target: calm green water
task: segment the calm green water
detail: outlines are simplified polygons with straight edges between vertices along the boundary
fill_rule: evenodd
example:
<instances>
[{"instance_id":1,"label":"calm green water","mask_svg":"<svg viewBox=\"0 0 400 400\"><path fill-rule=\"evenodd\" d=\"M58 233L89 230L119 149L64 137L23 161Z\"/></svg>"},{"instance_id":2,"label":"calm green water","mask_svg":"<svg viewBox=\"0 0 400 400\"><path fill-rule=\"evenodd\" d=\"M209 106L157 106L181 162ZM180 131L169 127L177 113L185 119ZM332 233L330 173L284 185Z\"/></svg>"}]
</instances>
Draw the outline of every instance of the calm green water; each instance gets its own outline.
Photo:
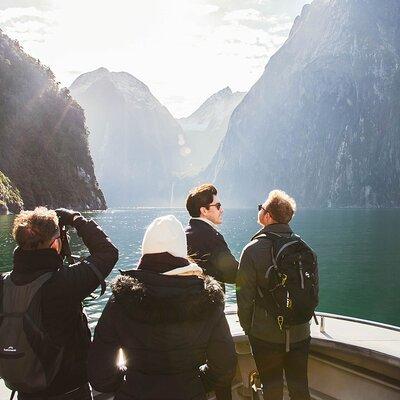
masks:
<instances>
[{"instance_id":1,"label":"calm green water","mask_svg":"<svg viewBox=\"0 0 400 400\"><path fill-rule=\"evenodd\" d=\"M400 325L400 232L400 209L374 210L344 209L330 210L299 210L291 226L314 248L318 255L320 272L320 311L342 314L396 325ZM155 217L173 213L185 225L187 221L187 212L182 209L131 209L129 210L109 210L105 212L93 212L86 215L97 221L109 235L120 251L120 259L109 280L118 274L118 269L126 269L134 267L140 256L140 245L146 227ZM234 254L239 257L242 249L255 231L259 230L255 221L257 210L226 210L221 230ZM11 237L12 216L0 216L0 271L6 271L11 268L14 243ZM104 305L108 296L88 303L88 313L93 325ZM85 255L86 250L77 237L72 235L72 249L75 254ZM233 303L235 299L233 288L228 289L228 302Z\"/></svg>"}]
</instances>

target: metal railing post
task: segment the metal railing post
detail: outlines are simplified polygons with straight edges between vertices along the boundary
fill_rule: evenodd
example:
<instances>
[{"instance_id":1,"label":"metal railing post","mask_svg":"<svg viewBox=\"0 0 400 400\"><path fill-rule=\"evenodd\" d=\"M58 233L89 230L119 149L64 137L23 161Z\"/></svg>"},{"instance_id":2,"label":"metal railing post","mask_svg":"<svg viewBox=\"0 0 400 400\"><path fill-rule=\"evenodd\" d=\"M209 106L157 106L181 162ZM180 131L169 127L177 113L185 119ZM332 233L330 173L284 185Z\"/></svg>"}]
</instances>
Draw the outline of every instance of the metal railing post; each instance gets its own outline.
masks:
<instances>
[{"instance_id":1,"label":"metal railing post","mask_svg":"<svg viewBox=\"0 0 400 400\"><path fill-rule=\"evenodd\" d=\"M325 333L325 318L326 317L322 316L320 318L320 333Z\"/></svg>"}]
</instances>

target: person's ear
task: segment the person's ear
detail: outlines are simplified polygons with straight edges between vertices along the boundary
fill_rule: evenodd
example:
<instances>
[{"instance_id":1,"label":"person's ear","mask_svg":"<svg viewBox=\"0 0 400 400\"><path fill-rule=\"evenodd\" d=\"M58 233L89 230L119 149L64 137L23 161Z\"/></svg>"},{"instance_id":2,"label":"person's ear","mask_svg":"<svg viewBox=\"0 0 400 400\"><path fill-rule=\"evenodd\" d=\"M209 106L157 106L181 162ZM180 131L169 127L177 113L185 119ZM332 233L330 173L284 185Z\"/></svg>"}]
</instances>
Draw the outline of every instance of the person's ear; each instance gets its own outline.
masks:
<instances>
[{"instance_id":1,"label":"person's ear","mask_svg":"<svg viewBox=\"0 0 400 400\"><path fill-rule=\"evenodd\" d=\"M207 213L208 209L204 206L202 207L200 207L200 216L208 214Z\"/></svg>"},{"instance_id":2,"label":"person's ear","mask_svg":"<svg viewBox=\"0 0 400 400\"><path fill-rule=\"evenodd\" d=\"M58 254L60 254L62 245L61 246L61 242L60 238L58 238L51 244L50 248L51 248L57 251Z\"/></svg>"}]
</instances>

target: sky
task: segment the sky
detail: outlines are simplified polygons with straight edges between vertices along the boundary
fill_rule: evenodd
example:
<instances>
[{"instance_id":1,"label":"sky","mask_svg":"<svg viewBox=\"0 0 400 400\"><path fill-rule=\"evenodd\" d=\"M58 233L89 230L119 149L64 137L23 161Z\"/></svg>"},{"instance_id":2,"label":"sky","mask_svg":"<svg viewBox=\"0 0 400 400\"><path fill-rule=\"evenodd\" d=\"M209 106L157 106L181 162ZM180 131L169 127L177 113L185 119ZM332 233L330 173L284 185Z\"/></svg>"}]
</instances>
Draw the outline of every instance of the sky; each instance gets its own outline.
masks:
<instances>
[{"instance_id":1,"label":"sky","mask_svg":"<svg viewBox=\"0 0 400 400\"><path fill-rule=\"evenodd\" d=\"M248 91L261 75L270 57L285 41L295 18L301 11L303 5L310 2L306 0L0 0L0 29L13 39L17 39L26 52L51 68L60 84L67 87L81 74L104 66L111 71L126 71L145 83L157 99L177 118L189 115L211 95L227 86L234 91Z\"/></svg>"}]
</instances>

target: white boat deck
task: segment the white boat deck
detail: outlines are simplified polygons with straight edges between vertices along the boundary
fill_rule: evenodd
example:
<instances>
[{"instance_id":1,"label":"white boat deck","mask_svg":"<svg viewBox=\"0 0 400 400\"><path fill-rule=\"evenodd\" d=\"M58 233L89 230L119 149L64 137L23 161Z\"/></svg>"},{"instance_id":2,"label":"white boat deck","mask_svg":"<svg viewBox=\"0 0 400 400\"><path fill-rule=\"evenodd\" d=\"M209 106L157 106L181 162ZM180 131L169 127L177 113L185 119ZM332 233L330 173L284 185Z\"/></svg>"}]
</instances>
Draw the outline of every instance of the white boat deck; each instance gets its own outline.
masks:
<instances>
[{"instance_id":1,"label":"white boat deck","mask_svg":"<svg viewBox=\"0 0 400 400\"><path fill-rule=\"evenodd\" d=\"M352 319L355 321L336 319L337 316L327 314L323 314L323 332L321 332L321 315L316 316L320 325L316 325L313 319L311 321L311 335L313 339L323 340L340 343L346 345L358 347L367 351L374 351L388 356L394 359L398 359L400 366L400 327L383 324L378 324L368 321L357 319ZM237 340L244 336L244 333L240 326L238 318L235 310L228 310L227 317L230 327L232 335Z\"/></svg>"},{"instance_id":2,"label":"white boat deck","mask_svg":"<svg viewBox=\"0 0 400 400\"><path fill-rule=\"evenodd\" d=\"M346 317L324 314L323 319L322 329L312 319L311 328L313 342L323 346L325 344L352 348L356 352L373 355L375 359L379 359L391 365L400 367L400 327L381 324L375 324L374 322L354 319L351 320L341 319ZM235 342L239 342L245 340L245 336L243 330L241 329L235 309L229 309L227 312L227 317ZM3 400L10 398L10 391L5 387L4 382L0 379L0 399ZM318 315L319 323L323 315Z\"/></svg>"}]
</instances>

